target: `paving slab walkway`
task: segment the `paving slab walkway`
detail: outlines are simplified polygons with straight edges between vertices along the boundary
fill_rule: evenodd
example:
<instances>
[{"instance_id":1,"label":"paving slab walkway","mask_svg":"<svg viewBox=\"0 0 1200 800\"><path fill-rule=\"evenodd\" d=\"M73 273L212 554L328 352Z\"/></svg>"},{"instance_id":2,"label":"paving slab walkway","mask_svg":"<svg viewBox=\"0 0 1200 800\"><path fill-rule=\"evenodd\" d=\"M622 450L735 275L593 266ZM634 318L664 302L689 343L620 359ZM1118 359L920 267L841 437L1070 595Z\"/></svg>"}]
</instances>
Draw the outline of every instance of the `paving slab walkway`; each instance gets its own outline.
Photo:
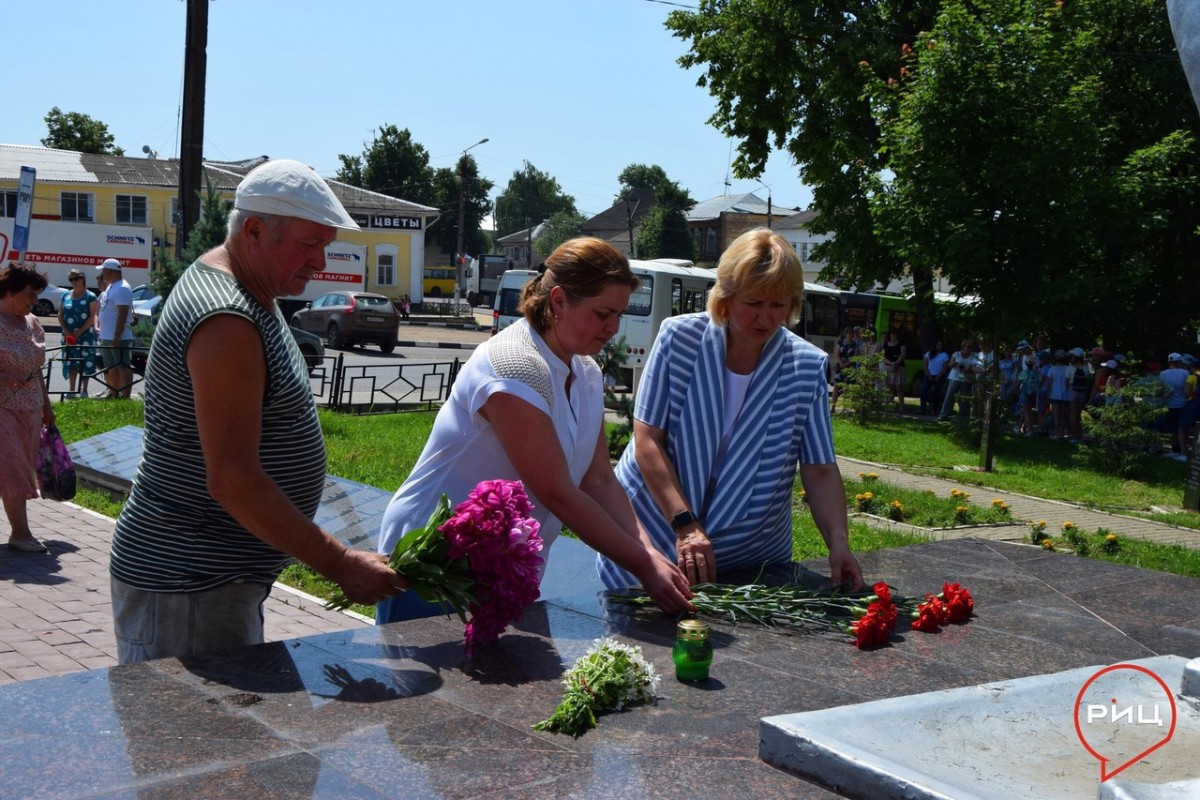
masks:
<instances>
[{"instance_id":1,"label":"paving slab walkway","mask_svg":"<svg viewBox=\"0 0 1200 800\"><path fill-rule=\"evenodd\" d=\"M30 526L51 551L46 554L24 554L0 545L0 684L116 665L116 650L111 613L108 554L115 521L71 503L35 500L28 503ZM326 611L319 600L277 583L265 605L265 635L269 642L369 625L370 621L355 615ZM0 514L0 543L7 541L10 527Z\"/></svg>"}]
</instances>

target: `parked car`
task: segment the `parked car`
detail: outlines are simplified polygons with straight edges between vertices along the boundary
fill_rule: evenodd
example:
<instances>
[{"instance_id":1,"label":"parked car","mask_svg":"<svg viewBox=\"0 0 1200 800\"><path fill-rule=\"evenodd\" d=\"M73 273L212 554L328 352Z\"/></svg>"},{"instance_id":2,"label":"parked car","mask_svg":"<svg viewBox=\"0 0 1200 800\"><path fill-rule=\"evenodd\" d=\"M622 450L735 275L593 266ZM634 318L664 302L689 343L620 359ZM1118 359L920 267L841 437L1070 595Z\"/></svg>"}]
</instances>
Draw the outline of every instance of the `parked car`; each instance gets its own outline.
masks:
<instances>
[{"instance_id":1,"label":"parked car","mask_svg":"<svg viewBox=\"0 0 1200 800\"><path fill-rule=\"evenodd\" d=\"M502 275L499 282L493 305L493 321L491 334L495 335L512 323L522 318L519 308L521 296L526 283L538 274L535 270L506 270Z\"/></svg>"},{"instance_id":2,"label":"parked car","mask_svg":"<svg viewBox=\"0 0 1200 800\"><path fill-rule=\"evenodd\" d=\"M136 301L133 313L135 339L131 357L133 370L139 374L144 373L149 349L149 340L162 308L162 297L155 295L138 308ZM321 337L289 326L289 331L292 335L305 361L310 374L323 363L325 351Z\"/></svg>"},{"instance_id":3,"label":"parked car","mask_svg":"<svg viewBox=\"0 0 1200 800\"><path fill-rule=\"evenodd\" d=\"M324 346L320 337L307 331L300 330L294 327L288 327L295 341L304 358L310 374L323 363L325 352Z\"/></svg>"},{"instance_id":4,"label":"parked car","mask_svg":"<svg viewBox=\"0 0 1200 800\"><path fill-rule=\"evenodd\" d=\"M40 294L33 310L34 315L40 317L54 317L58 314L63 298L70 290L49 284Z\"/></svg>"},{"instance_id":5,"label":"parked car","mask_svg":"<svg viewBox=\"0 0 1200 800\"><path fill-rule=\"evenodd\" d=\"M327 347L336 348L347 348L359 343L368 342L378 344L382 352L390 353L395 349L398 333L399 314L389 297L379 294L350 291L336 291L319 296L293 315L291 322L293 327L323 336Z\"/></svg>"},{"instance_id":6,"label":"parked car","mask_svg":"<svg viewBox=\"0 0 1200 800\"><path fill-rule=\"evenodd\" d=\"M141 307L155 303L159 296L152 286L147 284L142 284L132 289L131 292L133 301L131 309L135 310Z\"/></svg>"}]
</instances>

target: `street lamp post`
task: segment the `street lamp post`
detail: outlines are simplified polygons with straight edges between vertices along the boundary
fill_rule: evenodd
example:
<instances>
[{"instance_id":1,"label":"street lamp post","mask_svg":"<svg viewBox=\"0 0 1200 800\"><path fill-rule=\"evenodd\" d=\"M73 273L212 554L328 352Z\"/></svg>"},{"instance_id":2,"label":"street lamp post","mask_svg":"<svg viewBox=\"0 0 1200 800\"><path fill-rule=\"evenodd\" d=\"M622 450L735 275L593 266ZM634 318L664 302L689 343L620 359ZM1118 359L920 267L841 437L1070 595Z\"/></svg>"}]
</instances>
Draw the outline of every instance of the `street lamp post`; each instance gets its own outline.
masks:
<instances>
[{"instance_id":1,"label":"street lamp post","mask_svg":"<svg viewBox=\"0 0 1200 800\"><path fill-rule=\"evenodd\" d=\"M768 195L767 224L768 230L772 229L772 202L771 187L762 182L761 180L755 179L763 188L767 189Z\"/></svg>"},{"instance_id":2,"label":"street lamp post","mask_svg":"<svg viewBox=\"0 0 1200 800\"><path fill-rule=\"evenodd\" d=\"M463 290L463 258L465 247L465 182L463 172L463 162L469 150L488 142L489 138L484 138L462 151L457 167L459 188L458 224L455 260L456 266L455 301L456 309Z\"/></svg>"}]
</instances>

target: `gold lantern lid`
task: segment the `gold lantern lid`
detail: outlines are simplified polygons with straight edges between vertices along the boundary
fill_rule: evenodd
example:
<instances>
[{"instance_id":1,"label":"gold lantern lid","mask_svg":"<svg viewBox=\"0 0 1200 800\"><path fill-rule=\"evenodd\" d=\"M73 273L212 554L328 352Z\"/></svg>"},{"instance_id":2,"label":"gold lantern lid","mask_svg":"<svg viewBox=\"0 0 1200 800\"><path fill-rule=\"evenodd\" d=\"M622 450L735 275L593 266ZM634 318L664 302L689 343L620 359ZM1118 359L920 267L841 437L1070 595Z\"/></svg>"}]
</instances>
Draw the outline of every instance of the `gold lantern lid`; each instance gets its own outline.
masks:
<instances>
[{"instance_id":1,"label":"gold lantern lid","mask_svg":"<svg viewBox=\"0 0 1200 800\"><path fill-rule=\"evenodd\" d=\"M709 629L707 624L700 620L692 618L687 618L679 621L677 625L677 638L681 640L694 641L700 641L709 639Z\"/></svg>"}]
</instances>

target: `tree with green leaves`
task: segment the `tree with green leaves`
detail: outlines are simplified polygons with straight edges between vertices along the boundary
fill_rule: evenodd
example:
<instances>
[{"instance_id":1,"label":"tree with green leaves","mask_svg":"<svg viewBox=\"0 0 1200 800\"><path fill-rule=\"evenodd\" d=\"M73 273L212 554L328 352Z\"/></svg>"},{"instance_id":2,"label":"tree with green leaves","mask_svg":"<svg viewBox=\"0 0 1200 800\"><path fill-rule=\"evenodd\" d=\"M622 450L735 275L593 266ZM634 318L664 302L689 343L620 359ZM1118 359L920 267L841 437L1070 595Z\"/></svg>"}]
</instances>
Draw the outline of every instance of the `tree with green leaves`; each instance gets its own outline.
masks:
<instances>
[{"instance_id":1,"label":"tree with green leaves","mask_svg":"<svg viewBox=\"0 0 1200 800\"><path fill-rule=\"evenodd\" d=\"M504 191L496 200L496 217L498 236L504 236L540 224L559 212L576 213L574 198L563 193L560 185L552 176L535 168L531 163L525 162L523 169L514 172Z\"/></svg>"},{"instance_id":2,"label":"tree with green leaves","mask_svg":"<svg viewBox=\"0 0 1200 800\"><path fill-rule=\"evenodd\" d=\"M393 197L425 205L435 205L434 172L429 164L429 155L424 146L414 140L410 131L386 123L378 129L372 141L364 144L363 154L356 156L338 154L341 166L335 176L336 180Z\"/></svg>"},{"instance_id":3,"label":"tree with green leaves","mask_svg":"<svg viewBox=\"0 0 1200 800\"><path fill-rule=\"evenodd\" d=\"M489 241L480 228L482 220L493 209L489 196L494 184L480 175L476 161L469 153L461 156L455 168L445 167L434 170L433 179L434 192L432 205L443 211L437 226L430 230L442 253L453 254L457 247L458 215L460 184L459 179L461 174L464 205L464 248L468 254L489 253Z\"/></svg>"},{"instance_id":4,"label":"tree with green leaves","mask_svg":"<svg viewBox=\"0 0 1200 800\"><path fill-rule=\"evenodd\" d=\"M165 246L159 250L158 268L151 275L151 284L156 292L165 300L185 270L202 255L225 241L232 202L223 198L210 179L206 175L206 190L200 195L201 211L199 222L189 232L187 240L178 260L168 253Z\"/></svg>"},{"instance_id":5,"label":"tree with green leaves","mask_svg":"<svg viewBox=\"0 0 1200 800\"><path fill-rule=\"evenodd\" d=\"M760 173L772 148L785 149L799 165L802 179L813 188L817 231L834 235L813 254L829 263L825 277L842 276L849 285L866 286L908 273L913 280L924 349L933 343L933 270L945 274L960 292L979 293L1007 334L1022 335L1039 326L1074 338L1101 333L1107 346L1121 343L1131 352L1182 332L1197 306L1194 271L1197 258L1196 147L1198 120L1173 47L1165 9L1159 0L838 0L702 0L696 12L673 11L666 26L692 46L680 64L705 69L700 79L717 101L711 123L739 142L735 173L746 178ZM1155 325L1141 323L1152 306Z\"/></svg>"},{"instance_id":6,"label":"tree with green leaves","mask_svg":"<svg viewBox=\"0 0 1200 800\"><path fill-rule=\"evenodd\" d=\"M124 150L114 144L114 139L106 124L87 115L77 112L63 112L55 105L44 118L49 135L41 140L41 144L48 148L96 154L124 155Z\"/></svg>"},{"instance_id":7,"label":"tree with green leaves","mask_svg":"<svg viewBox=\"0 0 1200 800\"><path fill-rule=\"evenodd\" d=\"M640 259L673 258L696 261L698 257L696 241L689 227L684 211L657 204L641 221L640 228L636 238L636 251Z\"/></svg>"},{"instance_id":8,"label":"tree with green leaves","mask_svg":"<svg viewBox=\"0 0 1200 800\"><path fill-rule=\"evenodd\" d=\"M889 152L891 176L880 175L868 204L879 240L917 270L941 269L960 293L980 297L978 309L994 335L1048 328L1055 340L1088 345L1107 329L1108 343L1153 348L1195 318L1200 294L1190 273L1200 254L1200 208L1192 190L1200 176L1199 121L1178 65L1162 70L1151 55L1174 55L1165 9L1152 0L1077 0L1069 5L1039 0L994 0L985 6L965 0L945 0L934 26L902 54L902 80L888 82L873 76L868 93L881 125L880 148ZM1113 67L1109 49L1139 59L1138 69ZM1155 304L1155 325L1130 324L1147 305ZM1036 289L1014 302L1013 289L1036 277Z\"/></svg>"},{"instance_id":9,"label":"tree with green leaves","mask_svg":"<svg viewBox=\"0 0 1200 800\"><path fill-rule=\"evenodd\" d=\"M832 235L813 252L813 259L827 262L826 278L840 277L845 285L869 286L903 273L904 261L877 239L867 202L880 174L889 169L889 154L879 148L878 119L865 96L870 76L858 65L865 60L882 78L899 78L901 46L932 25L941 0L702 0L697 11L672 11L666 22L667 28L690 45L690 51L678 60L683 67L703 69L698 84L709 89L717 104L709 123L738 143L733 172L746 180L761 175L772 149L784 149L799 166L801 180L813 188L814 232ZM920 318L934 319L932 275L913 274Z\"/></svg>"},{"instance_id":10,"label":"tree with green leaves","mask_svg":"<svg viewBox=\"0 0 1200 800\"><path fill-rule=\"evenodd\" d=\"M619 202L625 198L631 189L649 189L654 191L656 204L671 210L686 212L696 203L686 189L682 188L678 182L669 179L662 167L656 164L650 165L635 163L626 167L617 178L622 189L615 199Z\"/></svg>"}]
</instances>

